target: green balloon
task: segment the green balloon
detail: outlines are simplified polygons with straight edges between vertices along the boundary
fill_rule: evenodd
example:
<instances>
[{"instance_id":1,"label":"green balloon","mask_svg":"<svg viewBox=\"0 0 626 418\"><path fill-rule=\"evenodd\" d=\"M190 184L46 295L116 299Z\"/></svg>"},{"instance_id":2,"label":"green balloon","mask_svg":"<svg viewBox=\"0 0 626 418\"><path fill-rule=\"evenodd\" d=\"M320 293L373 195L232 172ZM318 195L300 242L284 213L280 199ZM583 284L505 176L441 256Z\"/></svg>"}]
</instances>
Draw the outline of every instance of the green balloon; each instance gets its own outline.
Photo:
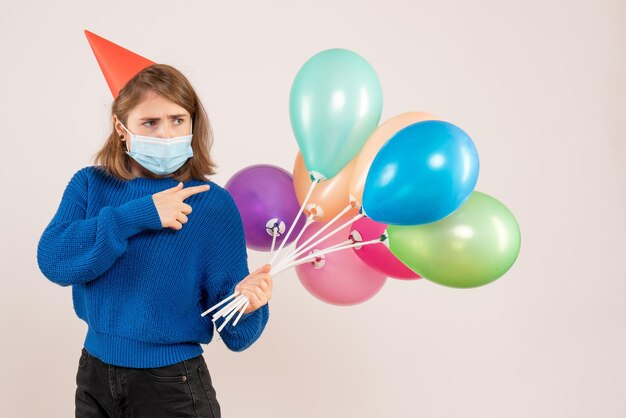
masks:
<instances>
[{"instance_id":1,"label":"green balloon","mask_svg":"<svg viewBox=\"0 0 626 418\"><path fill-rule=\"evenodd\" d=\"M457 288L471 288L481 286L492 282L505 274L514 263L519 253L521 242L521 237L518 223L507 207L493 197L475 190L463 205L453 213L439 221L427 224L411 226L403 226L389 225L387 228L390 250L400 260L423 278L442 285Z\"/></svg>"},{"instance_id":2,"label":"green balloon","mask_svg":"<svg viewBox=\"0 0 626 418\"><path fill-rule=\"evenodd\" d=\"M332 178L358 154L366 141L377 126L382 112L382 90L380 82L374 70L366 60L354 52L344 49L330 49L321 52L310 58L299 70L292 85L290 95L290 117L292 128L308 171L316 177Z\"/></svg>"}]
</instances>

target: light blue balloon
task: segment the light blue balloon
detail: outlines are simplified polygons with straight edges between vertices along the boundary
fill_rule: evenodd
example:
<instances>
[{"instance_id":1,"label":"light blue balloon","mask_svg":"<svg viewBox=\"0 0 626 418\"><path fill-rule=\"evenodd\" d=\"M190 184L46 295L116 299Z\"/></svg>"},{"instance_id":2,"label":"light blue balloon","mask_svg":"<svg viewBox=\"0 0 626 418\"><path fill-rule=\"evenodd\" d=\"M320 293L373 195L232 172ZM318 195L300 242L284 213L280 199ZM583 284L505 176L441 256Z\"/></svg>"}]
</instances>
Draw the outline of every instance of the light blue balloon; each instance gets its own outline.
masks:
<instances>
[{"instance_id":1,"label":"light blue balloon","mask_svg":"<svg viewBox=\"0 0 626 418\"><path fill-rule=\"evenodd\" d=\"M479 170L479 161L476 148L470 137L460 128L447 122L439 121L424 121L407 126L398 132L379 150L370 167L365 184L363 198L363 210L367 216L380 223L399 225L418 225L437 221L449 215L461 206L473 191L477 181Z\"/></svg>"},{"instance_id":2,"label":"light blue balloon","mask_svg":"<svg viewBox=\"0 0 626 418\"><path fill-rule=\"evenodd\" d=\"M378 125L382 110L382 89L378 78L374 70L366 60L354 52L344 49L330 49L321 52L309 59L298 72L292 85L290 95L290 117L292 128L308 171L313 173L316 177L322 176L329 179L334 176L358 154L368 138Z\"/></svg>"}]
</instances>

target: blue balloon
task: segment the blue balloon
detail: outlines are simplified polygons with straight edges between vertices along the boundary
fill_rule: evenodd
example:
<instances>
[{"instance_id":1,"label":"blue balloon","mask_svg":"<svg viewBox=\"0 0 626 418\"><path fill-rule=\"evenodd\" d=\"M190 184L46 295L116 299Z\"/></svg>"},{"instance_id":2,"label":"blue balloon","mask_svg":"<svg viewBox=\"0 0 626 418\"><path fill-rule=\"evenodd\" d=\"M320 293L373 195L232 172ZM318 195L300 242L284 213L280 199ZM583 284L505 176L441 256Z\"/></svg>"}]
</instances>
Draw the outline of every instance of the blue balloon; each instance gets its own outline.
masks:
<instances>
[{"instance_id":1,"label":"blue balloon","mask_svg":"<svg viewBox=\"0 0 626 418\"><path fill-rule=\"evenodd\" d=\"M470 137L460 128L447 122L430 120L412 124L399 131L379 150L370 167L365 184L363 198L363 212L375 222L398 225L415 225L435 222L449 215L461 206L473 191L477 181L479 169L479 161L476 148Z\"/></svg>"}]
</instances>

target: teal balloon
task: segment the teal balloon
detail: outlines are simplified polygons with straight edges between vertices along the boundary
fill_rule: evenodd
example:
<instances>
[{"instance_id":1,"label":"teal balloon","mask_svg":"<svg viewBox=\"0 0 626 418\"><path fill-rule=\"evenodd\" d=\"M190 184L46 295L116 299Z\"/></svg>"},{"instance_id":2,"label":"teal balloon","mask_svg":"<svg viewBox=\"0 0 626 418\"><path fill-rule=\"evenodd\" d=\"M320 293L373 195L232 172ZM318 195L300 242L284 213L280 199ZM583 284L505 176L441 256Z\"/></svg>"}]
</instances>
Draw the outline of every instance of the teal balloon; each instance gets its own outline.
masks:
<instances>
[{"instance_id":1,"label":"teal balloon","mask_svg":"<svg viewBox=\"0 0 626 418\"><path fill-rule=\"evenodd\" d=\"M474 191L463 205L449 216L439 221L422 225L407 226L389 225L387 229L390 251L402 262L425 279L445 286L457 288L472 288L490 283L504 275L515 262L519 254L521 243L521 236L518 223L509 209L496 199L484 193Z\"/></svg>"},{"instance_id":2,"label":"teal balloon","mask_svg":"<svg viewBox=\"0 0 626 418\"><path fill-rule=\"evenodd\" d=\"M329 49L316 54L303 65L297 74L291 88L289 109L291 125L308 171L316 177L332 178L359 153L365 142L378 125L382 110L382 90L380 82L374 70L366 60L354 52L344 49Z\"/></svg>"}]
</instances>

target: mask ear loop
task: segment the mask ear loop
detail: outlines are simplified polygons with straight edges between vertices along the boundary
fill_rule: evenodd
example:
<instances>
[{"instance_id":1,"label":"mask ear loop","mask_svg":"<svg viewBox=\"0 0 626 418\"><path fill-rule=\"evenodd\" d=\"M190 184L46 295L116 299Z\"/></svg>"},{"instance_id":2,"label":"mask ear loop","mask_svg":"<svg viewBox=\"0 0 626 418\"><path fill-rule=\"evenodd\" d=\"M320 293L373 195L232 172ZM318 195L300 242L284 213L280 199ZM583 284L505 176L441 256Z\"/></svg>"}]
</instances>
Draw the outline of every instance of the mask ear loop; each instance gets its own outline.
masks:
<instances>
[{"instance_id":1,"label":"mask ear loop","mask_svg":"<svg viewBox=\"0 0 626 418\"><path fill-rule=\"evenodd\" d=\"M121 142L125 143L121 146L128 152L130 152L130 150L128 146L128 142L127 142L130 138L131 135L129 135L128 139L124 141ZM124 125L118 117L118 121L123 128L130 134L131 134L130 132ZM123 139L125 135L121 135L121 137L118 133L118 137L119 135L120 139Z\"/></svg>"}]
</instances>

